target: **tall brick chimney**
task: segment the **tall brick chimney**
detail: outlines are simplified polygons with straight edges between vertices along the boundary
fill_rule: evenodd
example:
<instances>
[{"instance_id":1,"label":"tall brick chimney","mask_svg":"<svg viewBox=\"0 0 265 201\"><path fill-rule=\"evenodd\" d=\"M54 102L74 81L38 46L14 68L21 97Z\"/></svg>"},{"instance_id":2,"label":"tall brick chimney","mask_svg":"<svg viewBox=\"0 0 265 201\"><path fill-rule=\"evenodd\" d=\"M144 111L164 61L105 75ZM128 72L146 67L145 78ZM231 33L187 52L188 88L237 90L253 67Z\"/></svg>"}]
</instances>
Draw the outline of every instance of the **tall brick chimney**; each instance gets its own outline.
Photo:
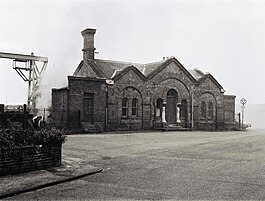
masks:
<instances>
[{"instance_id":1,"label":"tall brick chimney","mask_svg":"<svg viewBox=\"0 0 265 201\"><path fill-rule=\"evenodd\" d=\"M87 59L92 59L93 61L94 57L95 52L94 52L96 48L94 46L94 34L96 33L96 29L89 28L84 30L81 33L84 39L84 46L82 50L83 52L83 59L84 63Z\"/></svg>"}]
</instances>

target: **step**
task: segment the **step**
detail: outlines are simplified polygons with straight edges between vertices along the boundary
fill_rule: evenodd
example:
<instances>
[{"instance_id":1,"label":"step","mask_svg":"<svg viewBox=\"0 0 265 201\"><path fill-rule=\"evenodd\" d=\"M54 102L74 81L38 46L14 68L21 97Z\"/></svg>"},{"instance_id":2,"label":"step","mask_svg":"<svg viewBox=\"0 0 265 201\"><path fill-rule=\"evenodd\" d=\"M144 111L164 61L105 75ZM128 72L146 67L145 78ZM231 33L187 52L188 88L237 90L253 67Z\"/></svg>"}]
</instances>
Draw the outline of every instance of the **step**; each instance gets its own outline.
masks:
<instances>
[{"instance_id":1,"label":"step","mask_svg":"<svg viewBox=\"0 0 265 201\"><path fill-rule=\"evenodd\" d=\"M168 126L163 126L165 127L159 129L162 131L190 131L193 129L189 128L184 128L181 126L177 125L171 126L173 125L166 125Z\"/></svg>"}]
</instances>

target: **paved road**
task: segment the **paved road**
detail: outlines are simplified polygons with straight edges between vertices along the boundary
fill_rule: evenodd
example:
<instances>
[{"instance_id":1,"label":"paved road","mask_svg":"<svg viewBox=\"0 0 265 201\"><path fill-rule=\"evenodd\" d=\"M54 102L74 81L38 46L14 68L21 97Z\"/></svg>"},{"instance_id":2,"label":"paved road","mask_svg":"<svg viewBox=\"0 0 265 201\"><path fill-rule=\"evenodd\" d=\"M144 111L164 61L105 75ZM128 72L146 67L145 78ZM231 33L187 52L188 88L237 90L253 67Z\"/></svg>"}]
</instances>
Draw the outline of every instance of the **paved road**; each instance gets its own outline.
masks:
<instances>
[{"instance_id":1,"label":"paved road","mask_svg":"<svg viewBox=\"0 0 265 201\"><path fill-rule=\"evenodd\" d=\"M253 129L246 132L177 132L159 133L151 132L131 134L113 134L91 135L81 135L69 136L68 140L63 147L63 154L68 158L80 158L76 162L89 161L91 165L104 167L104 172L74 181L16 196L9 199L37 200L97 200L123 200L127 199L146 200L185 200L189 199L204 200L257 200L265 199L265 130L258 131Z\"/></svg>"}]
</instances>

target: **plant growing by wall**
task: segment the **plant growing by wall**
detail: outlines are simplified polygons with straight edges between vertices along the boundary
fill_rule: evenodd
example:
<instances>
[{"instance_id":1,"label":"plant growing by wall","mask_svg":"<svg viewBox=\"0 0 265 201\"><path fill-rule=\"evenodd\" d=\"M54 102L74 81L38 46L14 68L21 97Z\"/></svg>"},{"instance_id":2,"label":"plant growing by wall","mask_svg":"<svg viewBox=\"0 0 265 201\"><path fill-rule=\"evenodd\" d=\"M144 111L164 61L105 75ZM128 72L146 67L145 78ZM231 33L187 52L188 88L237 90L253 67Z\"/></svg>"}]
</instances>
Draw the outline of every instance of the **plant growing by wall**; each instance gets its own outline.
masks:
<instances>
[{"instance_id":1,"label":"plant growing by wall","mask_svg":"<svg viewBox=\"0 0 265 201\"><path fill-rule=\"evenodd\" d=\"M66 140L66 136L64 131L56 129L42 129L37 131L23 130L0 129L0 153L7 153L18 147L22 147L36 145L44 145L49 144L64 143Z\"/></svg>"}]
</instances>

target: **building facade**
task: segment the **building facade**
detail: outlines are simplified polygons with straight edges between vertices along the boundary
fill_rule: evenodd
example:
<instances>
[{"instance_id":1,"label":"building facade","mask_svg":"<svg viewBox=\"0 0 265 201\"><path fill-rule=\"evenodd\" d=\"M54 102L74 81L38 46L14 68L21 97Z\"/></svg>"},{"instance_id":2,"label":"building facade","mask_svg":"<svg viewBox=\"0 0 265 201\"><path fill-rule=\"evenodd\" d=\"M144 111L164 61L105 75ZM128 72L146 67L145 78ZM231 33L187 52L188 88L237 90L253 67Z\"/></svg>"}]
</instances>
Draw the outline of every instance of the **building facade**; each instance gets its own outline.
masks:
<instances>
[{"instance_id":1,"label":"building facade","mask_svg":"<svg viewBox=\"0 0 265 201\"><path fill-rule=\"evenodd\" d=\"M235 96L224 94L224 89L210 73L205 74L198 69L187 70L175 57L165 58L161 61L144 64L98 59L95 58L94 36L97 30L93 29L87 29L81 32L84 39L83 59L72 76L68 76L68 86L60 89L52 89L52 95L53 119L56 123L75 128L90 128L95 125L103 130L126 130L159 129L172 126L172 127L208 130L216 130L231 129L235 124Z\"/></svg>"}]
</instances>

